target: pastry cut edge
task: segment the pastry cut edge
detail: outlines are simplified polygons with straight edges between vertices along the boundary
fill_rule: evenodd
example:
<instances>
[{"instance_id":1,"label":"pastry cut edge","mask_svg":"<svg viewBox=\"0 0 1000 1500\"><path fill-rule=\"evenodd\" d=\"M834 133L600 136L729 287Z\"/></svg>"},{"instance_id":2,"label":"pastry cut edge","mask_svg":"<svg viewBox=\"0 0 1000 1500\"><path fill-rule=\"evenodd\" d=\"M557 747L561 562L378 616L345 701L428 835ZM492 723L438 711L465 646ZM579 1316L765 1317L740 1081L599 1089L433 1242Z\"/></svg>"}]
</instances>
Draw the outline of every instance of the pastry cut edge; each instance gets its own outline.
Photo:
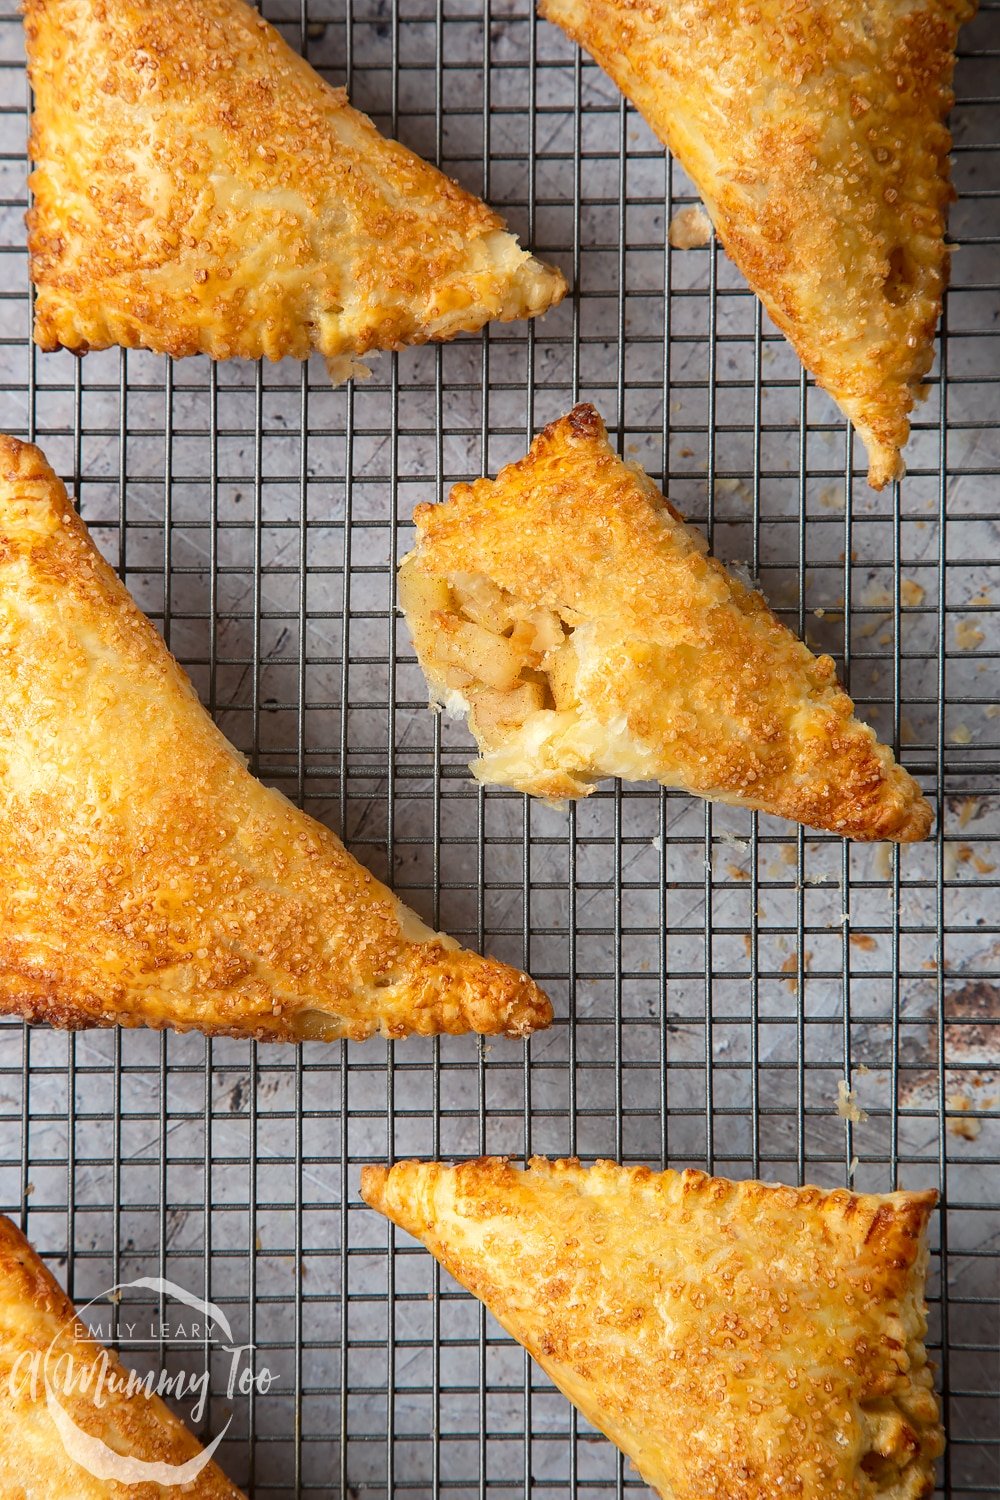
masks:
<instances>
[{"instance_id":1,"label":"pastry cut edge","mask_svg":"<svg viewBox=\"0 0 1000 1500\"><path fill-rule=\"evenodd\" d=\"M255 779L203 709L188 679L99 552L39 449L12 438L0 438L0 864L0 1011L62 1026L146 1025L274 1041L478 1031L522 1036L551 1022L551 1004L531 979L502 963L464 950L452 939L430 929L350 855L332 832Z\"/></svg>"},{"instance_id":2,"label":"pastry cut edge","mask_svg":"<svg viewBox=\"0 0 1000 1500\"><path fill-rule=\"evenodd\" d=\"M451 713L467 714L481 753L472 768L478 780L554 800L587 796L602 777L657 782L713 800L762 811L856 839L912 841L926 837L933 815L918 786L855 713L828 656L817 657L773 615L760 594L705 553L705 543L641 471L616 457L594 408L583 404L539 434L527 456L490 479L455 486L445 504L417 507L415 546L399 567L399 596L432 697Z\"/></svg>"},{"instance_id":3,"label":"pastry cut edge","mask_svg":"<svg viewBox=\"0 0 1000 1500\"><path fill-rule=\"evenodd\" d=\"M645 1168L533 1159L523 1171L500 1157L453 1165L415 1161L362 1169L363 1200L420 1241L456 1280L475 1294L591 1423L617 1444L664 1500L697 1500L730 1494L733 1474L740 1474L742 1500L766 1500L784 1492L815 1500L844 1492L871 1500L918 1500L934 1491L934 1461L945 1446L925 1344L926 1227L937 1196L934 1192L867 1195L719 1179L695 1171L655 1173Z\"/></svg>"},{"instance_id":4,"label":"pastry cut edge","mask_svg":"<svg viewBox=\"0 0 1000 1500\"><path fill-rule=\"evenodd\" d=\"M876 489L901 476L911 408L923 395L948 276L947 211L951 198L948 127L958 28L975 13L976 0L877 0L861 13L841 0L811 0L807 6L678 0L541 0L540 12L595 58L693 180L726 250L809 371L853 422L869 453L869 483Z\"/></svg>"},{"instance_id":5,"label":"pastry cut edge","mask_svg":"<svg viewBox=\"0 0 1000 1500\"><path fill-rule=\"evenodd\" d=\"M35 341L45 350L141 347L178 357L201 353L216 359L326 356L334 380L365 372L365 354L477 331L489 321L535 317L560 301L567 288L561 273L523 250L497 213L407 148L385 137L312 69L245 0L206 0L182 11L170 4L135 5L129 0L25 0L28 64L35 100L31 141L33 202L28 214L31 277L36 286Z\"/></svg>"}]
</instances>

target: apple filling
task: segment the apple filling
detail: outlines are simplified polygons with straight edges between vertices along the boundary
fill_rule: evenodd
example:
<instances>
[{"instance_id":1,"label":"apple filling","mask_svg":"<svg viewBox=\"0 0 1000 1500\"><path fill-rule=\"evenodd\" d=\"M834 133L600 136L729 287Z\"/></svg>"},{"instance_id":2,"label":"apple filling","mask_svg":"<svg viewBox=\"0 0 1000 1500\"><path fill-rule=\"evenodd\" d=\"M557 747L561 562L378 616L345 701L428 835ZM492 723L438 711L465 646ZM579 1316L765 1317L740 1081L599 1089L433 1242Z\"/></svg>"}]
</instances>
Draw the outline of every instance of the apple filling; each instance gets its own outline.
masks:
<instances>
[{"instance_id":1,"label":"apple filling","mask_svg":"<svg viewBox=\"0 0 1000 1500\"><path fill-rule=\"evenodd\" d=\"M552 609L529 605L480 574L455 576L447 580L420 571L410 557L403 562L399 578L399 597L413 634L419 660L432 687L449 709L468 710L470 726L482 748L494 749L539 711L571 709L576 705L575 687L577 664L571 627Z\"/></svg>"}]
</instances>

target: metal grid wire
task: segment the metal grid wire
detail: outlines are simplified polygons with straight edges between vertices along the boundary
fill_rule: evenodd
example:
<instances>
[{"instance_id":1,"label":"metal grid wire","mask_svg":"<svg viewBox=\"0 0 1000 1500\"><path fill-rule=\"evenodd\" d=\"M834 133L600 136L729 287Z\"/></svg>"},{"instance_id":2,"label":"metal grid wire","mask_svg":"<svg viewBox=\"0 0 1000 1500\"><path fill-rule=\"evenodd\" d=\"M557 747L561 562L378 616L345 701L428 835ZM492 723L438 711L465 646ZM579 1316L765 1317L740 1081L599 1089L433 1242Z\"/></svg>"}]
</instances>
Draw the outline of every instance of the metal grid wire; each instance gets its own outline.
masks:
<instances>
[{"instance_id":1,"label":"metal grid wire","mask_svg":"<svg viewBox=\"0 0 1000 1500\"><path fill-rule=\"evenodd\" d=\"M904 484L875 496L835 407L812 385L720 249L666 250L668 219L694 193L606 78L520 0L345 0L267 0L291 42L387 129L504 210L527 244L565 268L575 292L543 322L377 360L371 382L332 390L322 367L175 364L140 353L38 356L32 351L24 231L27 90L18 15L0 14L1 428L37 439L75 490L91 527L256 772L343 833L350 848L434 924L530 970L553 994L558 1022L529 1043L446 1041L274 1048L189 1037L0 1028L0 1195L79 1302L128 1276L162 1274L221 1304L279 1381L266 1397L235 1400L222 1465L255 1496L611 1495L642 1487L472 1299L358 1201L358 1164L402 1154L573 1153L872 1189L937 1184L945 1195L932 1255L932 1336L950 1433L942 1495L1000 1495L1000 825L997 591L1000 358L1000 7L991 0L963 33L955 115L956 253L937 366L917 419ZM395 603L393 563L409 546L411 507L523 453L535 430L582 397L597 403L624 453L641 461L727 558L744 561L788 623L835 656L862 710L920 777L939 810L933 840L913 849L864 848L645 786L608 786L568 811L473 786L466 731L431 714ZM228 1413L222 1370L207 1347L216 1393L205 1428L216 1432ZM868 1119L851 1124L835 1113L839 1079L853 1086Z\"/></svg>"}]
</instances>

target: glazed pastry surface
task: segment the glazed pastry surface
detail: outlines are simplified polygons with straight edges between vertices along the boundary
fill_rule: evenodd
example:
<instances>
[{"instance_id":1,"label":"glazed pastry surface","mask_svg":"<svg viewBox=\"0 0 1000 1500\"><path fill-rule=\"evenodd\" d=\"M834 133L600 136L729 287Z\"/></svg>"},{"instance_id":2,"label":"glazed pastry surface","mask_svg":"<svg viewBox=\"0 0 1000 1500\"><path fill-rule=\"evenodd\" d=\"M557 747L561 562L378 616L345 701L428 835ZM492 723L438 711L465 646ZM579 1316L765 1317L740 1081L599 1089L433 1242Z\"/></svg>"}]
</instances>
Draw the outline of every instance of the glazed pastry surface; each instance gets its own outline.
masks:
<instances>
[{"instance_id":1,"label":"glazed pastry surface","mask_svg":"<svg viewBox=\"0 0 1000 1500\"><path fill-rule=\"evenodd\" d=\"M129 1394L115 1387L128 1376L116 1355L90 1338L70 1301L27 1240L9 1219L0 1215L0 1454L0 1492L5 1500L161 1500L173 1493L188 1500L243 1500L243 1495L211 1460L184 1483L160 1483L140 1467L145 1464L169 1465L172 1470L195 1463L203 1448L157 1395ZM123 1458L137 1461L134 1481L100 1476L72 1458L47 1398L45 1374L61 1410L82 1436L69 1432L69 1445L83 1453L90 1438ZM100 1449L93 1454L96 1468L106 1456Z\"/></svg>"}]
</instances>

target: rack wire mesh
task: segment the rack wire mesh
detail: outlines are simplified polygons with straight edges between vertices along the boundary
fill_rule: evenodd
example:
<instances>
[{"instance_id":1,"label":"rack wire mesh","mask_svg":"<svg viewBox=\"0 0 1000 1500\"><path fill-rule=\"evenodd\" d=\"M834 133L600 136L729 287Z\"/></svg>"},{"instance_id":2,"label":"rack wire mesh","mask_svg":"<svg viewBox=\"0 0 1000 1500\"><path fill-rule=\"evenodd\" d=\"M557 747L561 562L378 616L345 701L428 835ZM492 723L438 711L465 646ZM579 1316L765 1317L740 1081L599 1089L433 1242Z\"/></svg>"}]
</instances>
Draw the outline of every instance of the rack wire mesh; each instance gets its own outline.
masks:
<instances>
[{"instance_id":1,"label":"rack wire mesh","mask_svg":"<svg viewBox=\"0 0 1000 1500\"><path fill-rule=\"evenodd\" d=\"M228 1400L217 1350L201 1349L214 1384L207 1431L234 1417L219 1456L253 1496L611 1495L641 1486L471 1299L358 1201L358 1164L402 1154L575 1153L874 1189L937 1184L944 1194L932 1259L932 1336L951 1437L940 1492L950 1497L1000 1495L1000 741L996 672L1000 354L1000 8L990 0L963 34L954 113L957 251L934 374L915 426L904 484L876 496L837 411L807 378L719 248L668 249L667 223L694 192L606 78L520 0L345 0L272 0L263 10L311 61L390 131L504 210L527 243L565 268L575 291L546 321L379 360L371 382L332 390L322 367L174 364L140 353L39 356L32 350L24 233L27 94L18 14L0 13L1 428L37 439L74 489L96 537L191 673L209 709L261 776L342 832L350 848L433 923L527 968L552 992L559 1020L528 1044L470 1039L277 1049L189 1037L0 1028L0 1195L79 1302L134 1274L163 1274L220 1304L278 1381L266 1396ZM856 846L644 786L605 786L580 806L558 811L470 783L465 730L432 715L395 602L392 561L408 548L411 506L521 454L535 431L581 397L596 401L625 454L642 461L726 558L745 562L789 624L834 654L860 706L921 778L939 811L933 840L905 850ZM842 1079L868 1117L845 1122L836 1111Z\"/></svg>"}]
</instances>

